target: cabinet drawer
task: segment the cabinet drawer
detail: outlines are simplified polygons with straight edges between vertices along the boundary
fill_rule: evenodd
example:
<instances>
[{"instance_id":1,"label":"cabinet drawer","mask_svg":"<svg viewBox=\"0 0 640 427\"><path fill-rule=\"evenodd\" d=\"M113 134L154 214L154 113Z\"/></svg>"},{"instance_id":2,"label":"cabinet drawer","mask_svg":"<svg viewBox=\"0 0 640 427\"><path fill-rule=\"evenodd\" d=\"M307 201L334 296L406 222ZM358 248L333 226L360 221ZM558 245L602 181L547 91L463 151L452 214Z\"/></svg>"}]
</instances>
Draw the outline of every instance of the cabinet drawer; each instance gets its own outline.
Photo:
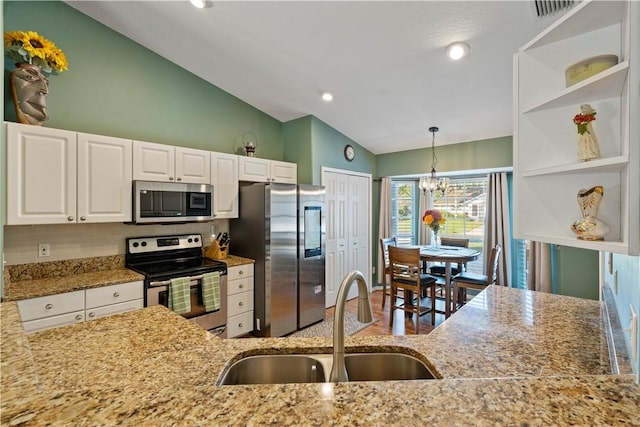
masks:
<instances>
[{"instance_id":1,"label":"cabinet drawer","mask_svg":"<svg viewBox=\"0 0 640 427\"><path fill-rule=\"evenodd\" d=\"M84 310L85 304L85 291L76 291L66 293L41 297L18 301L18 305L21 317L23 322L79 311Z\"/></svg>"},{"instance_id":2,"label":"cabinet drawer","mask_svg":"<svg viewBox=\"0 0 640 427\"><path fill-rule=\"evenodd\" d=\"M253 292L249 291L228 296L227 304L228 316L234 315L248 311L253 310Z\"/></svg>"},{"instance_id":3,"label":"cabinet drawer","mask_svg":"<svg viewBox=\"0 0 640 427\"><path fill-rule=\"evenodd\" d=\"M91 320L120 313L131 311L136 309L143 308L144 303L142 298L138 299L110 305L94 308L86 311L86 320Z\"/></svg>"},{"instance_id":4,"label":"cabinet drawer","mask_svg":"<svg viewBox=\"0 0 640 427\"><path fill-rule=\"evenodd\" d=\"M88 310L94 308L143 298L143 281L137 281L135 282L125 283L97 288L87 289L86 292L86 309Z\"/></svg>"},{"instance_id":5,"label":"cabinet drawer","mask_svg":"<svg viewBox=\"0 0 640 427\"><path fill-rule=\"evenodd\" d=\"M253 310L248 312L232 316L228 318L227 329L227 338L233 338L233 337L249 333L253 330Z\"/></svg>"},{"instance_id":6,"label":"cabinet drawer","mask_svg":"<svg viewBox=\"0 0 640 427\"><path fill-rule=\"evenodd\" d=\"M228 275L227 280L229 281L238 279L246 277L253 277L254 273L254 264L243 264L245 265L236 266L228 268Z\"/></svg>"},{"instance_id":7,"label":"cabinet drawer","mask_svg":"<svg viewBox=\"0 0 640 427\"><path fill-rule=\"evenodd\" d=\"M227 285L228 289L227 294L229 295L236 294L241 292L252 291L254 287L254 277L246 277L245 278L229 281L228 281Z\"/></svg>"},{"instance_id":8,"label":"cabinet drawer","mask_svg":"<svg viewBox=\"0 0 640 427\"><path fill-rule=\"evenodd\" d=\"M40 319L22 322L25 332L29 333L62 326L70 325L83 322L85 319L85 313L83 309L82 311L71 312L60 315L48 317Z\"/></svg>"}]
</instances>

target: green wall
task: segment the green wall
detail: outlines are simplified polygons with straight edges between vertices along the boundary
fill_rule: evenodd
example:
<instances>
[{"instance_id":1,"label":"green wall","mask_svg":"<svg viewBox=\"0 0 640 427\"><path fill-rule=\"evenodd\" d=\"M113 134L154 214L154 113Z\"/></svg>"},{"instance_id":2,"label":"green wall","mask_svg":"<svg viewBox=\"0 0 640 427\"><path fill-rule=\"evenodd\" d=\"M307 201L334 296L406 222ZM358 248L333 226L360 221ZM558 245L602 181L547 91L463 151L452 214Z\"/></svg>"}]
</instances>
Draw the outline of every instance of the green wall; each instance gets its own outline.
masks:
<instances>
[{"instance_id":1,"label":"green wall","mask_svg":"<svg viewBox=\"0 0 640 427\"><path fill-rule=\"evenodd\" d=\"M48 113L51 118L44 126L224 152L242 153L242 134L252 130L258 137L257 157L283 160L282 123L99 23L61 2L6 1L3 6L5 30L33 30L51 40L64 51L69 61L69 71L49 77ZM16 121L12 102L8 94L4 98L5 120ZM5 57L5 86L8 72L15 66Z\"/></svg>"},{"instance_id":2,"label":"green wall","mask_svg":"<svg viewBox=\"0 0 640 427\"><path fill-rule=\"evenodd\" d=\"M552 284L554 293L582 298L597 300L599 299L599 253L596 251L564 246L552 245Z\"/></svg>"},{"instance_id":3,"label":"green wall","mask_svg":"<svg viewBox=\"0 0 640 427\"><path fill-rule=\"evenodd\" d=\"M438 172L496 168L512 166L512 136L440 146L436 146L436 154L438 159L437 170ZM429 173L431 168L432 156L431 148L425 148L378 155L376 160L377 164L377 176L381 177Z\"/></svg>"},{"instance_id":4,"label":"green wall","mask_svg":"<svg viewBox=\"0 0 640 427\"><path fill-rule=\"evenodd\" d=\"M297 163L298 182L302 184L313 184L312 145L311 122L311 116L306 116L283 124L284 156L284 160Z\"/></svg>"}]
</instances>

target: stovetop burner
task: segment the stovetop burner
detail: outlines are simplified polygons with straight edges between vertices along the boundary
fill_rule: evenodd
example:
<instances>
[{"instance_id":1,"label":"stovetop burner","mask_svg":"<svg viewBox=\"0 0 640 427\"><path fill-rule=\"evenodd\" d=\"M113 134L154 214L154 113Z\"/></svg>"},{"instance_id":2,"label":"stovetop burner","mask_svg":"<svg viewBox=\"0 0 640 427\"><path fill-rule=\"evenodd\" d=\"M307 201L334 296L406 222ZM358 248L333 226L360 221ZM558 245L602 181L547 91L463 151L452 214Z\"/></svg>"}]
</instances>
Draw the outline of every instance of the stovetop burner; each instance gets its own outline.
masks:
<instances>
[{"instance_id":1,"label":"stovetop burner","mask_svg":"<svg viewBox=\"0 0 640 427\"><path fill-rule=\"evenodd\" d=\"M226 264L220 261L212 260L202 257L202 236L198 234L189 235L159 236L152 237L127 238L127 251L125 257L125 263L126 267L145 275L147 280L156 280L186 276L193 276L209 272L218 271L225 275L227 269Z\"/></svg>"}]
</instances>

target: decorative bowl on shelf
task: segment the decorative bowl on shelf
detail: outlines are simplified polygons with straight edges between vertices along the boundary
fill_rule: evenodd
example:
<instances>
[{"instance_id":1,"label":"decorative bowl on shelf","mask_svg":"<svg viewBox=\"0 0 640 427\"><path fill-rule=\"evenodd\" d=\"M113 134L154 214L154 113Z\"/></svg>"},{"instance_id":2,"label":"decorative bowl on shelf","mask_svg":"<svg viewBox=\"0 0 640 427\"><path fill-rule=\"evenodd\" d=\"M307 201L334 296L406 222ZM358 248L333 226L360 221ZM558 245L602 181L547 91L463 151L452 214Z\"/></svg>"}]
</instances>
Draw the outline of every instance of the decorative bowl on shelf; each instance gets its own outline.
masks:
<instances>
[{"instance_id":1,"label":"decorative bowl on shelf","mask_svg":"<svg viewBox=\"0 0 640 427\"><path fill-rule=\"evenodd\" d=\"M565 72L566 84L568 87L607 69L617 64L618 62L618 55L606 54L605 55L601 55L590 57L568 67Z\"/></svg>"}]
</instances>

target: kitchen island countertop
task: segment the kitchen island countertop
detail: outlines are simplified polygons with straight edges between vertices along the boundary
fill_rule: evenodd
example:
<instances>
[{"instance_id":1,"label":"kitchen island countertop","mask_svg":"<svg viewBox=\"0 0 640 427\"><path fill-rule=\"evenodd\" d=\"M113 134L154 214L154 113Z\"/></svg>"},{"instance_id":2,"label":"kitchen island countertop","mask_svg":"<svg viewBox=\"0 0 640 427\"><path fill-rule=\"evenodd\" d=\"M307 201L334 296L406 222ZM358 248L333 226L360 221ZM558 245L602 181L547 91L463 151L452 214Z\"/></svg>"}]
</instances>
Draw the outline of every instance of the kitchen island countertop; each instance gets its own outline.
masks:
<instances>
[{"instance_id":1,"label":"kitchen island countertop","mask_svg":"<svg viewBox=\"0 0 640 427\"><path fill-rule=\"evenodd\" d=\"M152 307L80 324L24 335L15 302L1 303L2 331L1 424L110 425L383 425L565 425L639 425L640 388L629 366L620 366L620 375L612 375L602 306L600 302L491 286L427 336L353 336L345 338L348 353L385 349L409 353L428 363L440 380L237 386L217 386L216 382L225 367L243 355L296 352L331 352L331 337L301 338L219 339L162 307Z\"/></svg>"}]
</instances>

